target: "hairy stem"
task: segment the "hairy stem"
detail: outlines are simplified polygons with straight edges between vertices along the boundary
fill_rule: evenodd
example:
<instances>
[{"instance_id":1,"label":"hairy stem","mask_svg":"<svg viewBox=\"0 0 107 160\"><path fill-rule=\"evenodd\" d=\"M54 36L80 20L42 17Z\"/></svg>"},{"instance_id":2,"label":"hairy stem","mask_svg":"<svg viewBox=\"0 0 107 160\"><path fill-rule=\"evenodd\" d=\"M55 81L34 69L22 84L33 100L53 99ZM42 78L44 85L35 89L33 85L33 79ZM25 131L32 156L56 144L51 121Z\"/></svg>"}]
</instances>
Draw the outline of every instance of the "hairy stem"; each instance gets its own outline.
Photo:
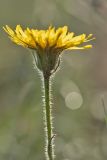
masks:
<instances>
[{"instance_id":1,"label":"hairy stem","mask_svg":"<svg viewBox=\"0 0 107 160\"><path fill-rule=\"evenodd\" d=\"M45 115L46 129L46 143L47 141L46 146L46 153L49 160L53 160L53 152L52 141L53 137L52 132L52 117L51 112L50 97L50 76L45 77L44 75L44 86L45 100Z\"/></svg>"}]
</instances>

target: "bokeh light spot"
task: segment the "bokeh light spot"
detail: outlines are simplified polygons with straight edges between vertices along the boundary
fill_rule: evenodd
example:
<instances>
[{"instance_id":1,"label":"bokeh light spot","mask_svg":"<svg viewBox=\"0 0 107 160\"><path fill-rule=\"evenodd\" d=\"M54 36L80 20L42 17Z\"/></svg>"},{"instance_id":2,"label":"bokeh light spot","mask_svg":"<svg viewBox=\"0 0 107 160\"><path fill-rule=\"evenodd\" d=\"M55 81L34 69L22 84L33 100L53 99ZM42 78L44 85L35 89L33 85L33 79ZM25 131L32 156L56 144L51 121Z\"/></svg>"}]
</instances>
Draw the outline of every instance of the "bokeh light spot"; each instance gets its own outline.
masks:
<instances>
[{"instance_id":1,"label":"bokeh light spot","mask_svg":"<svg viewBox=\"0 0 107 160\"><path fill-rule=\"evenodd\" d=\"M67 107L74 110L80 108L83 103L83 99L80 93L76 92L71 92L68 94L67 95L65 99L65 102Z\"/></svg>"}]
</instances>

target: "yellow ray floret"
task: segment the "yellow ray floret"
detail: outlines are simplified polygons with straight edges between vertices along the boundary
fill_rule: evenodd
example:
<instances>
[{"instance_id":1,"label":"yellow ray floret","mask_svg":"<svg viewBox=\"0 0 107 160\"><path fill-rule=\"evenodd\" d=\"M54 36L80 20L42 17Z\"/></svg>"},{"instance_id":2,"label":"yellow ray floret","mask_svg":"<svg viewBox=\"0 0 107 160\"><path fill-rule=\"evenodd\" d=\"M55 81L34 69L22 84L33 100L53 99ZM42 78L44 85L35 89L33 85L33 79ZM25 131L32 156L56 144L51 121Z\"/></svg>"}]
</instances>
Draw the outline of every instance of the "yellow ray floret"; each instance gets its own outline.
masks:
<instances>
[{"instance_id":1,"label":"yellow ray floret","mask_svg":"<svg viewBox=\"0 0 107 160\"><path fill-rule=\"evenodd\" d=\"M42 30L32 29L26 28L28 29L23 30L20 25L17 25L15 30L12 30L7 24L6 27L3 27L4 29L8 34L12 41L19 45L23 46L24 47L32 49L36 49L37 50L39 48L44 49L42 50L49 48L59 49L63 50L68 49L72 50L73 49L83 49L90 48L93 46L91 45L80 46L81 44L89 41L95 39L91 37L94 35L90 34L87 37L86 34L82 34L78 36L74 36L74 33L72 32L68 32L68 28L67 26L61 27L57 29L51 26L46 30Z\"/></svg>"}]
</instances>

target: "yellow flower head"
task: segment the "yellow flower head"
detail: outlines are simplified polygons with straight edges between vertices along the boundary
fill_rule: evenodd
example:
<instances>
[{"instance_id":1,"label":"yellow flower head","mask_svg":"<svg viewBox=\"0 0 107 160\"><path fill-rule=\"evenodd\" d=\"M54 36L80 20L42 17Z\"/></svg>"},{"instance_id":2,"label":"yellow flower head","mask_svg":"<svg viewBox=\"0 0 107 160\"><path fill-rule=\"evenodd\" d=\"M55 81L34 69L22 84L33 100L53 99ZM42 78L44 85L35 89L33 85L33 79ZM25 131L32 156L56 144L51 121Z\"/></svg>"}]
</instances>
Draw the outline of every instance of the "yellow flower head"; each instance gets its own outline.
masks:
<instances>
[{"instance_id":1,"label":"yellow flower head","mask_svg":"<svg viewBox=\"0 0 107 160\"><path fill-rule=\"evenodd\" d=\"M82 34L78 36L74 36L74 33L72 32L68 32L68 28L67 26L61 27L57 29L54 29L56 28L50 26L47 30L42 30L32 29L26 28L28 29L23 30L20 25L17 25L15 31L11 29L7 24L5 28L4 26L4 29L8 34L10 36L11 40L17 44L27 48L35 49L37 50L39 48L44 49L42 50L49 48L62 49L60 50L71 49L81 49L90 48L93 46L91 45L80 46L81 44L89 41L93 39L92 36L92 34L89 34L87 37L86 34Z\"/></svg>"},{"instance_id":2,"label":"yellow flower head","mask_svg":"<svg viewBox=\"0 0 107 160\"><path fill-rule=\"evenodd\" d=\"M68 32L68 28L67 26L61 27L57 29L51 26L46 30L42 30L32 29L26 28L28 29L23 30L20 25L17 25L15 30L12 30L7 24L5 28L4 26L4 30L6 31L13 42L26 48L29 48L37 51L37 55L39 55L40 62L42 66L43 69L44 65L43 63L50 63L51 64L50 69L51 71L54 65L55 66L56 61L59 54L64 50L71 49L69 50L77 49L81 49L92 48L92 45L87 45L81 46L81 44L85 43L95 38L92 38L93 35L91 34L90 33L87 37L86 34L82 34L78 36L76 36L75 37L74 32ZM48 62L47 61L48 58Z\"/></svg>"}]
</instances>

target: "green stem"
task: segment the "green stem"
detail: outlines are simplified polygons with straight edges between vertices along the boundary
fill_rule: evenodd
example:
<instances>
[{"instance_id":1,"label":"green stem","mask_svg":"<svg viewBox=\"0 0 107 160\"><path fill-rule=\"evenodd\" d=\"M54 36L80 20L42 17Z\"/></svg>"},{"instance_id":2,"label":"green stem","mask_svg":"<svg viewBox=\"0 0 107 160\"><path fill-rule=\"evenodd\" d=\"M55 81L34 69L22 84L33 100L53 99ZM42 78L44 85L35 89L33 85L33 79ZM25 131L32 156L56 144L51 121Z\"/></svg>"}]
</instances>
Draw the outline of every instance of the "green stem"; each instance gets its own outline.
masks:
<instances>
[{"instance_id":1,"label":"green stem","mask_svg":"<svg viewBox=\"0 0 107 160\"><path fill-rule=\"evenodd\" d=\"M45 77L44 75L44 83L45 97L45 115L46 129L46 143L47 141L46 148L46 152L48 153L46 153L48 157L49 160L53 160L53 154L52 139L52 135L53 137L52 132L52 117L51 112L50 97L50 76Z\"/></svg>"}]
</instances>

